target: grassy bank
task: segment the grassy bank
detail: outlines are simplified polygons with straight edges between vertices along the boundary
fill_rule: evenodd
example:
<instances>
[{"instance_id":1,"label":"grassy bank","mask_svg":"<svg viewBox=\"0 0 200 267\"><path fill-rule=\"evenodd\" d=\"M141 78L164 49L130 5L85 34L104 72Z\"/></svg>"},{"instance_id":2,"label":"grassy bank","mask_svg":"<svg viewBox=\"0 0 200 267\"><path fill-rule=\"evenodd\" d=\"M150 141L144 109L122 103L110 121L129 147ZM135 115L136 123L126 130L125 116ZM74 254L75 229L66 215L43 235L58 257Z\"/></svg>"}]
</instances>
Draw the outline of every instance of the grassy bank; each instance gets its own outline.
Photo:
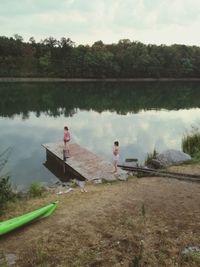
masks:
<instances>
[{"instance_id":1,"label":"grassy bank","mask_svg":"<svg viewBox=\"0 0 200 267\"><path fill-rule=\"evenodd\" d=\"M88 193L83 193L77 188L72 192L58 196L54 193L49 193L41 198L34 198L27 200L26 206L19 202L9 208L8 212L2 219L13 217L37 208L59 199L59 207L52 216L20 229L0 239L0 254L2 258L9 254L15 254L16 258L15 266L23 267L34 266L56 266L60 267L105 266L125 266L129 267L146 266L199 266L199 257L184 257L180 252L186 247L192 245L200 246L200 214L199 210L200 202L199 194L200 185L161 178L145 178L141 179L133 178L125 182L118 182L110 184L92 185L87 186Z\"/></svg>"}]
</instances>

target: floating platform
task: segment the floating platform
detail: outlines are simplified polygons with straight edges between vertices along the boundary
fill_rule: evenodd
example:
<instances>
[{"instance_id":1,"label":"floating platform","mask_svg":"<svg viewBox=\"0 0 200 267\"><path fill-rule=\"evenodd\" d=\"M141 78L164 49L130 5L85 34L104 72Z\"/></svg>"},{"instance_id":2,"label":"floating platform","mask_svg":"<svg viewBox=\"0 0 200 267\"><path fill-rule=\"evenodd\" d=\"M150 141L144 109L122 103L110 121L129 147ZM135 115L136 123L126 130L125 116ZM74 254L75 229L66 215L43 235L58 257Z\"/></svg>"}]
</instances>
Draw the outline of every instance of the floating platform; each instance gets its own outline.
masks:
<instances>
[{"instance_id":1,"label":"floating platform","mask_svg":"<svg viewBox=\"0 0 200 267\"><path fill-rule=\"evenodd\" d=\"M76 178L82 180L86 180L90 181L103 179L109 181L113 181L118 179L123 180L127 179L126 171L119 168L118 175L114 175L112 172L114 168L113 164L99 156L77 144L70 144L70 157L68 157L64 161L64 152L63 154L64 145L62 141L57 142L45 144L41 145L46 149L47 157L47 161L51 162L48 166L52 165L53 161L57 161L60 165L66 175L67 179ZM64 177L61 178L64 180Z\"/></svg>"}]
</instances>

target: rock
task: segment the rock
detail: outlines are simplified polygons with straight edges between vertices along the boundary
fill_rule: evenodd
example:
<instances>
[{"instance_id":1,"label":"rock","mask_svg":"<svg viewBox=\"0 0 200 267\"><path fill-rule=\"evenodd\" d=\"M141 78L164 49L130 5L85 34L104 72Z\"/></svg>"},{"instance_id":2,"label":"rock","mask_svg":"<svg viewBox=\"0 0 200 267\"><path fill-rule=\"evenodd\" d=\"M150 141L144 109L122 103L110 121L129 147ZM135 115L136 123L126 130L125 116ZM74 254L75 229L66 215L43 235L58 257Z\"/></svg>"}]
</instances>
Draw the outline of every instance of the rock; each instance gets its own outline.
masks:
<instances>
[{"instance_id":1,"label":"rock","mask_svg":"<svg viewBox=\"0 0 200 267\"><path fill-rule=\"evenodd\" d=\"M93 180L94 184L101 184L102 183L102 179L95 179Z\"/></svg>"},{"instance_id":2,"label":"rock","mask_svg":"<svg viewBox=\"0 0 200 267\"><path fill-rule=\"evenodd\" d=\"M8 266L14 265L16 263L17 257L15 254L12 254L10 253L5 255Z\"/></svg>"},{"instance_id":3,"label":"rock","mask_svg":"<svg viewBox=\"0 0 200 267\"><path fill-rule=\"evenodd\" d=\"M118 180L125 181L128 179L128 174L126 173L121 173L123 174L119 174L117 177Z\"/></svg>"},{"instance_id":4,"label":"rock","mask_svg":"<svg viewBox=\"0 0 200 267\"><path fill-rule=\"evenodd\" d=\"M163 163L157 159L152 159L150 163L150 164L147 165L151 168L159 169L164 167Z\"/></svg>"},{"instance_id":5,"label":"rock","mask_svg":"<svg viewBox=\"0 0 200 267\"><path fill-rule=\"evenodd\" d=\"M156 159L156 164L160 163L160 166L167 166L175 164L178 164L191 160L191 156L183 152L178 150L170 149L171 150L167 150L159 154ZM155 160L154 161L155 163Z\"/></svg>"},{"instance_id":6,"label":"rock","mask_svg":"<svg viewBox=\"0 0 200 267\"><path fill-rule=\"evenodd\" d=\"M189 247L185 247L182 251L181 253L183 254L194 253L199 253L200 251L200 247L196 246L187 246Z\"/></svg>"},{"instance_id":7,"label":"rock","mask_svg":"<svg viewBox=\"0 0 200 267\"><path fill-rule=\"evenodd\" d=\"M185 260L189 262L189 261L199 263L200 261L200 247L198 246L187 246L189 247L185 247L181 252L182 256Z\"/></svg>"},{"instance_id":8,"label":"rock","mask_svg":"<svg viewBox=\"0 0 200 267\"><path fill-rule=\"evenodd\" d=\"M111 173L110 174L106 173L107 174L102 175L100 179L102 179L104 181L108 182L112 182L117 180L126 181L128 177L128 175L127 171L121 170L123 169L118 168L118 172L117 174Z\"/></svg>"},{"instance_id":9,"label":"rock","mask_svg":"<svg viewBox=\"0 0 200 267\"><path fill-rule=\"evenodd\" d=\"M81 188L84 188L85 186L85 182L87 181L83 181L75 179L75 183Z\"/></svg>"},{"instance_id":10,"label":"rock","mask_svg":"<svg viewBox=\"0 0 200 267\"><path fill-rule=\"evenodd\" d=\"M59 195L71 192L72 190L73 192L73 188L68 188L67 190L63 191L59 191L55 194Z\"/></svg>"},{"instance_id":11,"label":"rock","mask_svg":"<svg viewBox=\"0 0 200 267\"><path fill-rule=\"evenodd\" d=\"M115 175L111 174L109 175L107 175L103 177L103 175L101 179L102 179L102 181L108 182L112 182L117 180L117 177Z\"/></svg>"}]
</instances>

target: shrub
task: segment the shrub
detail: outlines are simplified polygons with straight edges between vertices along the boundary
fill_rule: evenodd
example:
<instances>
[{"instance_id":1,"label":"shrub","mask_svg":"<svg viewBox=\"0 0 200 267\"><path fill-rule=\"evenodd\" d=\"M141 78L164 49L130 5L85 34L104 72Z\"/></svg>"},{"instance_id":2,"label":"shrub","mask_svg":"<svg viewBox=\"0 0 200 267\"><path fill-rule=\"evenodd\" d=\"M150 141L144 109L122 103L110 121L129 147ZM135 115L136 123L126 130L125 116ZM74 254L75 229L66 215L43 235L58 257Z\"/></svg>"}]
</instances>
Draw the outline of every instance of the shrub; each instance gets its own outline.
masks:
<instances>
[{"instance_id":1,"label":"shrub","mask_svg":"<svg viewBox=\"0 0 200 267\"><path fill-rule=\"evenodd\" d=\"M32 182L28 191L29 196L32 197L41 197L46 190L39 182Z\"/></svg>"},{"instance_id":2,"label":"shrub","mask_svg":"<svg viewBox=\"0 0 200 267\"><path fill-rule=\"evenodd\" d=\"M187 262L192 262L198 264L200 264L200 252L191 252L193 253L188 253L184 255L183 256L183 260ZM197 266L196 264L195 266Z\"/></svg>"},{"instance_id":3,"label":"shrub","mask_svg":"<svg viewBox=\"0 0 200 267\"><path fill-rule=\"evenodd\" d=\"M145 160L145 165L150 165L152 160L152 159L156 159L156 158L158 154L158 153L155 148L152 153L147 153L147 156Z\"/></svg>"},{"instance_id":4,"label":"shrub","mask_svg":"<svg viewBox=\"0 0 200 267\"><path fill-rule=\"evenodd\" d=\"M183 152L184 152L190 155L191 157L200 159L200 130L197 128L193 128L190 132L184 135L182 139L182 148Z\"/></svg>"},{"instance_id":5,"label":"shrub","mask_svg":"<svg viewBox=\"0 0 200 267\"><path fill-rule=\"evenodd\" d=\"M9 200L11 200L14 196L9 178L10 177L0 177L0 212L1 214L4 210Z\"/></svg>"}]
</instances>

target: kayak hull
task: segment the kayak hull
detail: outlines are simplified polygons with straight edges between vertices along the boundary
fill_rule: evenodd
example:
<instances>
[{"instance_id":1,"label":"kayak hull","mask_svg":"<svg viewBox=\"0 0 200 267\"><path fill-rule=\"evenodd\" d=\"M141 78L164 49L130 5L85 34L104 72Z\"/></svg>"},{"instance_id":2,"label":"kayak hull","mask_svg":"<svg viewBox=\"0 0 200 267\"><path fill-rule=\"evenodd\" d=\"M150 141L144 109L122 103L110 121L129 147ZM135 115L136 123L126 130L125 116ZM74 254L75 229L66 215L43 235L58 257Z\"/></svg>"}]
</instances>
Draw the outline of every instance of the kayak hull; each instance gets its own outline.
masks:
<instances>
[{"instance_id":1,"label":"kayak hull","mask_svg":"<svg viewBox=\"0 0 200 267\"><path fill-rule=\"evenodd\" d=\"M42 218L45 218L51 215L56 208L58 204L58 201L36 210L15 218L2 222L0 222L0 235L1 235L5 234L22 226L29 223Z\"/></svg>"}]
</instances>

